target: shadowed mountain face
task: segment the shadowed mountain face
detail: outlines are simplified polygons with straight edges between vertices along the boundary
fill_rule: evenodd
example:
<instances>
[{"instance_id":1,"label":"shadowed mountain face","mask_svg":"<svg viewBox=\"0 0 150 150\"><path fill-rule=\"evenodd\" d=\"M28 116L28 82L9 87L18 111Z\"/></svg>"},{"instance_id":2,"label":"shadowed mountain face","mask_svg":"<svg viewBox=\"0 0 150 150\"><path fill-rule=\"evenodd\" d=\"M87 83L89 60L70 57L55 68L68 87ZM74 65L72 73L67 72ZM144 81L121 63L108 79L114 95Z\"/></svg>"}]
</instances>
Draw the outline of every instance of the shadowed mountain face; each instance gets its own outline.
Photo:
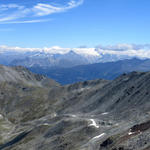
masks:
<instances>
[{"instance_id":1,"label":"shadowed mountain face","mask_svg":"<svg viewBox=\"0 0 150 150\"><path fill-rule=\"evenodd\" d=\"M78 66L70 68L60 68L54 67L56 68L46 67L46 68L38 66L29 67L30 70L36 73L42 74L47 76L53 79L62 84L69 84L81 81L92 80L98 79L100 78L108 80L112 80L114 79L125 72L128 73L134 71L150 71L150 61L149 59L145 60L142 60L134 58L135 59L117 61L115 62L99 63L86 65Z\"/></svg>"},{"instance_id":2,"label":"shadowed mountain face","mask_svg":"<svg viewBox=\"0 0 150 150\"><path fill-rule=\"evenodd\" d=\"M54 81L43 76L33 74L23 67L16 67L12 68L3 66L0 66L0 150L81 150L148 150L150 147L150 90L150 72L145 73L133 72L129 74L124 74L112 81L102 80L94 80L82 82L70 85L62 86Z\"/></svg>"}]
</instances>

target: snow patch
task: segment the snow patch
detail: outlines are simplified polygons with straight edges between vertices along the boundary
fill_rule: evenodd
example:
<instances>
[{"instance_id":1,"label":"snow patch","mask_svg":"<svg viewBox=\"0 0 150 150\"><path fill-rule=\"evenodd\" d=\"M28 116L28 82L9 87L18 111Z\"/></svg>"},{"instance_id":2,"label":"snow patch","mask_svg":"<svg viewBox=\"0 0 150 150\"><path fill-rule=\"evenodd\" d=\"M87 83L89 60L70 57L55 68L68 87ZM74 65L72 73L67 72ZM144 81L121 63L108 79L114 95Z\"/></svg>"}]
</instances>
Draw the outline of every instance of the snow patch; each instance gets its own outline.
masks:
<instances>
[{"instance_id":1,"label":"snow patch","mask_svg":"<svg viewBox=\"0 0 150 150\"><path fill-rule=\"evenodd\" d=\"M86 87L88 88L81 88L77 91L82 92L86 90L90 89L90 87Z\"/></svg>"},{"instance_id":2,"label":"snow patch","mask_svg":"<svg viewBox=\"0 0 150 150\"><path fill-rule=\"evenodd\" d=\"M71 117L76 118L78 116L74 115L70 115Z\"/></svg>"},{"instance_id":3,"label":"snow patch","mask_svg":"<svg viewBox=\"0 0 150 150\"><path fill-rule=\"evenodd\" d=\"M106 112L102 113L102 115L106 115L110 113L109 112Z\"/></svg>"},{"instance_id":4,"label":"snow patch","mask_svg":"<svg viewBox=\"0 0 150 150\"><path fill-rule=\"evenodd\" d=\"M91 123L92 122L89 126L94 126L95 128L99 128L99 124L98 126L96 122L94 119L90 119Z\"/></svg>"},{"instance_id":5,"label":"snow patch","mask_svg":"<svg viewBox=\"0 0 150 150\"><path fill-rule=\"evenodd\" d=\"M47 123L42 124L45 126L49 126L49 124Z\"/></svg>"},{"instance_id":6,"label":"snow patch","mask_svg":"<svg viewBox=\"0 0 150 150\"><path fill-rule=\"evenodd\" d=\"M54 113L50 116L53 118L57 117L57 115L58 114Z\"/></svg>"},{"instance_id":7,"label":"snow patch","mask_svg":"<svg viewBox=\"0 0 150 150\"><path fill-rule=\"evenodd\" d=\"M106 135L106 133L103 133L99 135L92 138L93 140L96 139L100 138Z\"/></svg>"},{"instance_id":8,"label":"snow patch","mask_svg":"<svg viewBox=\"0 0 150 150\"><path fill-rule=\"evenodd\" d=\"M3 119L3 115L1 113L0 116L0 120Z\"/></svg>"},{"instance_id":9,"label":"snow patch","mask_svg":"<svg viewBox=\"0 0 150 150\"><path fill-rule=\"evenodd\" d=\"M136 133L137 132L133 132L132 133L131 128L128 133L128 135L132 135ZM137 131L140 133L140 130Z\"/></svg>"},{"instance_id":10,"label":"snow patch","mask_svg":"<svg viewBox=\"0 0 150 150\"><path fill-rule=\"evenodd\" d=\"M116 122L115 126L119 126L118 122L117 124Z\"/></svg>"},{"instance_id":11,"label":"snow patch","mask_svg":"<svg viewBox=\"0 0 150 150\"><path fill-rule=\"evenodd\" d=\"M128 132L128 135L130 135L134 134L134 132Z\"/></svg>"}]
</instances>

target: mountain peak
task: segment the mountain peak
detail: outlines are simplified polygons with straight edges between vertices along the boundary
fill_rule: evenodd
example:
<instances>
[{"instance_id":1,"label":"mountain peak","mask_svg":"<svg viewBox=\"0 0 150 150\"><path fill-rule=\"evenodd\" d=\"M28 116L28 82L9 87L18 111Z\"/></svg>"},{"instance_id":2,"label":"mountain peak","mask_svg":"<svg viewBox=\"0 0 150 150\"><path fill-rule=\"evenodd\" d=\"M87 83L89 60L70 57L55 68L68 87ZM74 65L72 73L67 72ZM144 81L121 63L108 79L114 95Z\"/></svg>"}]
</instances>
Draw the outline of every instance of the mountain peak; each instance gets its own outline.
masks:
<instances>
[{"instance_id":1,"label":"mountain peak","mask_svg":"<svg viewBox=\"0 0 150 150\"><path fill-rule=\"evenodd\" d=\"M27 85L43 87L44 86L58 86L59 84L54 81L50 79L45 77L45 76L32 73L27 69L21 66L14 67L10 67L2 66L1 64L0 69L0 80L1 84L3 82L13 82L18 84L19 83L25 84Z\"/></svg>"}]
</instances>

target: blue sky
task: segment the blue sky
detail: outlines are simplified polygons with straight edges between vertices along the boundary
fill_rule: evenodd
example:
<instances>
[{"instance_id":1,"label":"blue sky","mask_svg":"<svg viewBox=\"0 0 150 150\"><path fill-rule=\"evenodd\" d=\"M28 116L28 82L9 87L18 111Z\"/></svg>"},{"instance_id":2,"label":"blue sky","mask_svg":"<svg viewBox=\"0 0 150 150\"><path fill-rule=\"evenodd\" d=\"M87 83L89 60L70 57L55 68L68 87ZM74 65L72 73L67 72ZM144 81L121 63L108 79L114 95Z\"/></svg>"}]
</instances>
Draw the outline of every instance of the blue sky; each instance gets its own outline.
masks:
<instances>
[{"instance_id":1,"label":"blue sky","mask_svg":"<svg viewBox=\"0 0 150 150\"><path fill-rule=\"evenodd\" d=\"M84 45L88 47L94 47L98 45L111 45L119 43L127 43L144 44L149 43L150 35L150 0L50 0L50 2L47 0L34 0L34 2L29 1L25 0L0 0L0 45L16 46L25 47L49 47L53 46L68 47L78 47Z\"/></svg>"}]
</instances>

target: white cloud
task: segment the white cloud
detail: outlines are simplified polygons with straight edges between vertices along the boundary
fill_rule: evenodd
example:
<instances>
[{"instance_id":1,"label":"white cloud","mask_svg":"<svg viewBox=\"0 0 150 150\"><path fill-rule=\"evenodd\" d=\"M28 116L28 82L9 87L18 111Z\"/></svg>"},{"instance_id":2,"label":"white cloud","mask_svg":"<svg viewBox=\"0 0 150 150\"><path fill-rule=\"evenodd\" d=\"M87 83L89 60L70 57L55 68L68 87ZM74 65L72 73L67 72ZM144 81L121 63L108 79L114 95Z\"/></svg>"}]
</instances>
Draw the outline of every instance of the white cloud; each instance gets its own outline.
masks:
<instances>
[{"instance_id":1,"label":"white cloud","mask_svg":"<svg viewBox=\"0 0 150 150\"><path fill-rule=\"evenodd\" d=\"M39 3L35 5L32 9L32 10L35 14L35 16L41 16L50 15L50 14L63 12L73 8L77 7L83 3L83 0L81 0L77 2L73 0L72 0L68 2L67 6L61 7L54 6L49 4Z\"/></svg>"},{"instance_id":2,"label":"white cloud","mask_svg":"<svg viewBox=\"0 0 150 150\"><path fill-rule=\"evenodd\" d=\"M37 23L44 22L51 21L51 19L40 19L42 20L38 19L40 20L30 20L16 21L12 21L4 22L0 22L0 24L20 24L33 23Z\"/></svg>"},{"instance_id":3,"label":"white cloud","mask_svg":"<svg viewBox=\"0 0 150 150\"><path fill-rule=\"evenodd\" d=\"M9 9L14 9L14 8L22 10L20 9L24 9L24 6L22 6L15 4L9 4L5 5L7 4L3 4L1 5L0 6L0 11L5 11Z\"/></svg>"},{"instance_id":4,"label":"white cloud","mask_svg":"<svg viewBox=\"0 0 150 150\"><path fill-rule=\"evenodd\" d=\"M96 49L97 50L99 54L103 55L110 54L108 55L124 56L132 57L145 58L150 58L150 45L148 44L139 45L135 44L117 44L117 45L101 46L97 46Z\"/></svg>"},{"instance_id":5,"label":"white cloud","mask_svg":"<svg viewBox=\"0 0 150 150\"><path fill-rule=\"evenodd\" d=\"M59 13L64 12L79 6L80 5L85 1L83 0L71 0L63 6L55 6L48 3L39 3L32 5L34 6L28 7L24 5L13 4L1 4L0 7L0 22L7 23L7 22L12 23L10 22L20 23L20 19L24 19L29 18L32 20L23 21L21 22L28 23L32 23L37 22L36 20L43 20L41 19L36 19L33 22L33 18L38 17L46 16L55 13ZM49 19L46 20L49 21Z\"/></svg>"},{"instance_id":6,"label":"white cloud","mask_svg":"<svg viewBox=\"0 0 150 150\"><path fill-rule=\"evenodd\" d=\"M46 4L39 3L39 5L38 3L35 7L34 5L33 12L34 12L36 16L42 16L49 15L49 14L61 12L65 10L64 8L61 8Z\"/></svg>"},{"instance_id":7,"label":"white cloud","mask_svg":"<svg viewBox=\"0 0 150 150\"><path fill-rule=\"evenodd\" d=\"M104 46L100 45L96 46L96 48L106 50L112 50L117 51L128 50L135 49L133 50L147 49L148 48L149 50L150 46L149 44L117 44L115 45L110 45Z\"/></svg>"}]
</instances>

